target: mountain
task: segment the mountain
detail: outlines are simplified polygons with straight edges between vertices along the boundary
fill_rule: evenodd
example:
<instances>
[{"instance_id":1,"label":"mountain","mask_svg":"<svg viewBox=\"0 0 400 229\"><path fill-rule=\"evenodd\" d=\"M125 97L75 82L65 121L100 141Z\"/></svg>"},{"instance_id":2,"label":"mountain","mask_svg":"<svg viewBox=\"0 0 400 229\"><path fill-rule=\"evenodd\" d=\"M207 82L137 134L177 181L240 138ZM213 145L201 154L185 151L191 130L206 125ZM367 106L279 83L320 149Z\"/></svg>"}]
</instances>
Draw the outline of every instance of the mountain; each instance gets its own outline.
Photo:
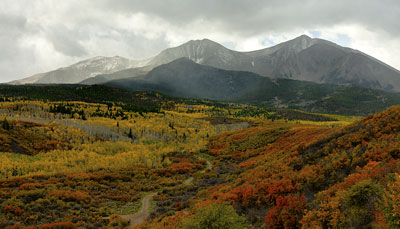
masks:
<instances>
[{"instance_id":1,"label":"mountain","mask_svg":"<svg viewBox=\"0 0 400 229\"><path fill-rule=\"evenodd\" d=\"M238 70L246 70L250 66L246 66L251 62L252 58L246 54L228 49L221 45L217 43L207 39L201 40L193 40L181 45L177 47L167 49L161 52L161 53L150 60L148 64L157 65L165 64L177 59L185 57L197 63L214 67L223 69Z\"/></svg>"},{"instance_id":2,"label":"mountain","mask_svg":"<svg viewBox=\"0 0 400 229\"><path fill-rule=\"evenodd\" d=\"M230 50L219 44L207 39L194 41L190 41L180 46L162 51L160 54L150 60L149 63L156 65L167 63L181 57L186 57L197 63L227 70L248 71L272 78L283 78L321 83L344 84L350 84L367 88L380 89L390 91L400 91L400 71L393 68L370 56L359 51L343 47L328 41L320 39L313 39L305 35L303 35L294 39L269 48L250 52L239 52Z\"/></svg>"},{"instance_id":3,"label":"mountain","mask_svg":"<svg viewBox=\"0 0 400 229\"><path fill-rule=\"evenodd\" d=\"M89 84L102 83L112 80L141 75L155 67L185 57L199 64L205 65L226 70L246 71L273 78L282 78L305 81L343 85L353 85L368 88L400 92L400 71L399 71L380 61L359 51L343 47L328 41L320 39L313 39L305 35L303 35L292 40L265 49L248 52L240 52L231 50L217 43L207 39L199 40L193 40L176 47L166 49L156 56L146 60L136 61L118 57L99 57L83 61L68 67L62 68L46 73L39 74L22 80L11 82L13 84L40 83L78 83ZM148 68L120 72L118 71L145 66ZM85 80L100 75L102 76L86 81Z\"/></svg>"},{"instance_id":4,"label":"mountain","mask_svg":"<svg viewBox=\"0 0 400 229\"><path fill-rule=\"evenodd\" d=\"M239 52L228 49L217 43L207 39L190 41L177 47L167 49L163 51L158 55L148 60L148 64L154 66L165 64L180 58L185 57L197 63L213 67L227 70L246 71L273 78L282 78L314 82L317 83L325 83L343 85L353 85L366 88L379 89L389 91L400 91L400 72L393 68L370 56L359 51L348 48L342 47L334 43L321 39L313 39L307 36L303 35L294 39L269 48L248 52ZM112 74L107 77L112 78Z\"/></svg>"},{"instance_id":5,"label":"mountain","mask_svg":"<svg viewBox=\"0 0 400 229\"><path fill-rule=\"evenodd\" d=\"M272 52L268 49L250 53L255 59L255 66L260 66L253 71L263 75L268 75L279 78L287 78L299 80L303 80L320 83L346 84L350 84L368 88L398 91L400 90L400 72L397 70L359 51L342 47L330 42L319 39L312 39L305 36L300 37L273 48L278 48L278 50L273 52L269 55L266 55L262 52Z\"/></svg>"},{"instance_id":6,"label":"mountain","mask_svg":"<svg viewBox=\"0 0 400 229\"><path fill-rule=\"evenodd\" d=\"M327 84L320 84L304 81L300 81L288 79L273 79L249 72L225 70L198 64L187 58L181 58L170 63L159 66L150 71L147 75L111 81L104 85L137 91L154 91L164 93L171 96L191 98L219 100L246 103L270 107L302 109L308 111L326 113L334 113L358 115L363 115L380 111L389 106L400 103L400 94L351 86Z\"/></svg>"},{"instance_id":7,"label":"mountain","mask_svg":"<svg viewBox=\"0 0 400 229\"><path fill-rule=\"evenodd\" d=\"M38 74L21 80L17 80L9 83L12 84L56 84L77 83L100 74L107 74L116 72L125 69L142 66L142 61L136 61L117 56L114 57L97 57L79 62L70 66L66 67L60 68L56 70L45 73Z\"/></svg>"},{"instance_id":8,"label":"mountain","mask_svg":"<svg viewBox=\"0 0 400 229\"><path fill-rule=\"evenodd\" d=\"M187 58L197 63L223 69L249 69L245 65L251 62L249 57L245 54L228 49L217 43L207 39L201 40L193 40L174 48L170 48L163 51L158 55L148 60L146 68L123 70L122 71L90 78L80 83L85 84L98 84L117 79L128 78L131 73L130 77L141 75L145 75L141 73L146 73L154 67L169 63L180 58ZM143 71L144 69L148 71Z\"/></svg>"}]
</instances>

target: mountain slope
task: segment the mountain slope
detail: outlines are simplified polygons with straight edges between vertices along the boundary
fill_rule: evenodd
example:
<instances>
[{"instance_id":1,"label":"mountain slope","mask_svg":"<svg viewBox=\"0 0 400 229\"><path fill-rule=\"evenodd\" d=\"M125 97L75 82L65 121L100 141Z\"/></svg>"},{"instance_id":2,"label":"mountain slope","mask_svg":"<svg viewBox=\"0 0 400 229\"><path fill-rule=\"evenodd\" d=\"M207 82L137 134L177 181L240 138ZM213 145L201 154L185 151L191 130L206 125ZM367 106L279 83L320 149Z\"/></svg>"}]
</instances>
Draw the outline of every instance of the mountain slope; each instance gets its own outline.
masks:
<instances>
[{"instance_id":1,"label":"mountain slope","mask_svg":"<svg viewBox=\"0 0 400 229\"><path fill-rule=\"evenodd\" d=\"M250 90L260 83L265 81L272 84L271 80L267 78L261 77L253 73L248 72L228 71L215 68L198 64L186 58L182 58L158 67L154 69L148 74L144 76L131 78L124 80L111 81L106 85L117 85L119 84L123 87L127 87L137 90L149 90L164 91L174 96L193 98L202 98L220 100L232 100L235 98L243 96L246 91Z\"/></svg>"},{"instance_id":2,"label":"mountain slope","mask_svg":"<svg viewBox=\"0 0 400 229\"><path fill-rule=\"evenodd\" d=\"M391 105L400 104L400 95L377 90L367 89L356 87L327 84L318 84L304 81L300 81L285 79L273 79L248 72L223 70L208 66L197 64L186 58L182 58L155 68L146 75L107 82L107 86L117 87L137 91L155 91L164 93L173 96L191 98L209 99L239 102L271 107L302 109L308 111L329 113L355 114L360 115L372 113L380 111Z\"/></svg>"},{"instance_id":3,"label":"mountain slope","mask_svg":"<svg viewBox=\"0 0 400 229\"><path fill-rule=\"evenodd\" d=\"M45 73L38 74L21 80L10 82L10 84L52 84L56 84L77 83L94 76L101 74L107 74L130 68L141 66L143 64L139 61L134 61L122 57L116 56L114 57L97 57L87 60L82 61L67 67L62 68L52 71Z\"/></svg>"},{"instance_id":4,"label":"mountain slope","mask_svg":"<svg viewBox=\"0 0 400 229\"><path fill-rule=\"evenodd\" d=\"M146 74L153 69L153 66L143 66L145 67L134 68L130 68L108 74L100 74L82 81L78 83L80 84L91 85L98 84L102 84L112 80L116 80L121 79L133 77L144 75Z\"/></svg>"}]
</instances>

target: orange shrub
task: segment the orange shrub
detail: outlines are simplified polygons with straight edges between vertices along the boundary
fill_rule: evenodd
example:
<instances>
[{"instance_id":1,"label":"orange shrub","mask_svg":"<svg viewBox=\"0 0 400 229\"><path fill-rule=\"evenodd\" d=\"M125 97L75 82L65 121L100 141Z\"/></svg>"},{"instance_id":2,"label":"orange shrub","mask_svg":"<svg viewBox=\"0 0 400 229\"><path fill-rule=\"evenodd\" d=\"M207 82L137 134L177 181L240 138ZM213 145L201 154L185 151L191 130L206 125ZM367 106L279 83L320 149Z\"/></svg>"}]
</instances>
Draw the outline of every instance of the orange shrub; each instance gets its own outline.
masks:
<instances>
[{"instance_id":1,"label":"orange shrub","mask_svg":"<svg viewBox=\"0 0 400 229\"><path fill-rule=\"evenodd\" d=\"M44 187L43 186L42 184L38 183L25 183L19 186L20 191L21 190L34 190L40 188Z\"/></svg>"},{"instance_id":2,"label":"orange shrub","mask_svg":"<svg viewBox=\"0 0 400 229\"><path fill-rule=\"evenodd\" d=\"M3 212L6 214L11 213L17 216L21 216L23 212L23 211L20 207L11 205L8 205L4 207Z\"/></svg>"},{"instance_id":3,"label":"orange shrub","mask_svg":"<svg viewBox=\"0 0 400 229\"><path fill-rule=\"evenodd\" d=\"M55 222L53 223L45 224L40 227L40 229L71 229L76 228L74 224L71 222Z\"/></svg>"},{"instance_id":4,"label":"orange shrub","mask_svg":"<svg viewBox=\"0 0 400 229\"><path fill-rule=\"evenodd\" d=\"M77 191L59 190L55 190L51 192L50 195L56 197L65 201L78 202L82 202L89 203L90 201L90 196L87 192L81 191Z\"/></svg>"}]
</instances>

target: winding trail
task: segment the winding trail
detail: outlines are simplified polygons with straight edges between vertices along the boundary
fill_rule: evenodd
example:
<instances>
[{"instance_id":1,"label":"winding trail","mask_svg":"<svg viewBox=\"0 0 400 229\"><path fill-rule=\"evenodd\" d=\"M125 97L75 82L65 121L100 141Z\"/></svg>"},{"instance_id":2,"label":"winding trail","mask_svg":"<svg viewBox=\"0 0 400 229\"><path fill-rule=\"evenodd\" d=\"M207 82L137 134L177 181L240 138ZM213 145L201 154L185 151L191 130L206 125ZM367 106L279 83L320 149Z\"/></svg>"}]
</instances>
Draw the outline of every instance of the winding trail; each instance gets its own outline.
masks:
<instances>
[{"instance_id":1,"label":"winding trail","mask_svg":"<svg viewBox=\"0 0 400 229\"><path fill-rule=\"evenodd\" d=\"M205 173L207 169L211 169L212 165L212 163L210 161L206 160L207 165L206 168L198 172L201 173ZM188 185L192 183L194 179L192 176L190 177L183 182L184 184ZM183 211L185 215L187 215L190 213L186 210Z\"/></svg>"},{"instance_id":2,"label":"winding trail","mask_svg":"<svg viewBox=\"0 0 400 229\"><path fill-rule=\"evenodd\" d=\"M207 162L206 160L207 166L205 170L202 170L201 173L204 173L206 169L210 169L211 169L212 165L212 163L211 162L207 160Z\"/></svg>"},{"instance_id":3,"label":"winding trail","mask_svg":"<svg viewBox=\"0 0 400 229\"><path fill-rule=\"evenodd\" d=\"M130 223L130 227L133 227L146 221L146 220L150 215L149 209L150 203L150 201L154 195L158 194L156 193L150 193L143 198L142 203L142 208L140 212L132 214L125 215L121 215L121 218L128 220ZM211 161L206 160L207 165L205 169L199 172L200 173L205 173L206 169L211 169L212 165ZM185 184L190 184L192 183L194 179L193 177L190 177L183 182Z\"/></svg>"},{"instance_id":4,"label":"winding trail","mask_svg":"<svg viewBox=\"0 0 400 229\"><path fill-rule=\"evenodd\" d=\"M207 165L206 168L198 172L201 173L206 173L204 172L208 169L211 169L212 165L212 163L210 161L206 160ZM185 180L184 181L183 183L188 185L192 183L194 179L192 176L190 177Z\"/></svg>"},{"instance_id":5,"label":"winding trail","mask_svg":"<svg viewBox=\"0 0 400 229\"><path fill-rule=\"evenodd\" d=\"M132 214L125 215L121 215L122 218L130 221L130 227L132 227L142 223L147 219L150 215L149 209L150 201L154 195L158 194L156 193L152 193L145 196L142 201L142 208L140 212Z\"/></svg>"}]
</instances>

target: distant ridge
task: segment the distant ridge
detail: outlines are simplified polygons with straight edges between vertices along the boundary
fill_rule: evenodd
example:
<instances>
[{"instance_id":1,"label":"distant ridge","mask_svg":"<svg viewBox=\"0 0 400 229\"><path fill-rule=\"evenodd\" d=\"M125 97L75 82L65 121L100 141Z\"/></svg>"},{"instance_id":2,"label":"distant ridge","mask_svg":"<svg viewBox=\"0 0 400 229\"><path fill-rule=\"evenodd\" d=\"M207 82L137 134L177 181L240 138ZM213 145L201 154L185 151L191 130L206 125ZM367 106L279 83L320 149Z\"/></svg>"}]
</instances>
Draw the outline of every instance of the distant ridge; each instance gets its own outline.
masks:
<instances>
[{"instance_id":1,"label":"distant ridge","mask_svg":"<svg viewBox=\"0 0 400 229\"><path fill-rule=\"evenodd\" d=\"M99 56L87 60L81 61L77 63L70 66L61 68L45 73L38 74L21 80L12 81L8 84L20 85L21 84L72 84L77 83L89 78L94 77L100 74L107 74L130 68L143 66L143 62L139 61L131 60L121 57L117 56L111 57L105 57Z\"/></svg>"}]
</instances>

